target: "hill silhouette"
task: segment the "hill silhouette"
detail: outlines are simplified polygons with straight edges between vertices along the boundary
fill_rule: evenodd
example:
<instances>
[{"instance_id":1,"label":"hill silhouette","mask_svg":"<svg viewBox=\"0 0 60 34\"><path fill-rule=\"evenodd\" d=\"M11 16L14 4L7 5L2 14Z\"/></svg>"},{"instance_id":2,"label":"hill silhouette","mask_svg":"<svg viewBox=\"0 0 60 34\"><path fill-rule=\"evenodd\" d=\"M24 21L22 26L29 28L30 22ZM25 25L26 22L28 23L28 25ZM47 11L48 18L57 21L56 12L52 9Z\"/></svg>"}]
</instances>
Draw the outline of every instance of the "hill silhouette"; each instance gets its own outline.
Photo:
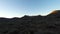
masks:
<instances>
[{"instance_id":1,"label":"hill silhouette","mask_svg":"<svg viewBox=\"0 0 60 34\"><path fill-rule=\"evenodd\" d=\"M9 19L11 18L0 18L0 34L60 34L60 10L56 10L46 16L40 16L42 15L34 16L30 16L26 15L20 18L16 17Z\"/></svg>"},{"instance_id":2,"label":"hill silhouette","mask_svg":"<svg viewBox=\"0 0 60 34\"><path fill-rule=\"evenodd\" d=\"M49 15L48 13L48 16L60 17L60 10L56 10L52 11Z\"/></svg>"}]
</instances>

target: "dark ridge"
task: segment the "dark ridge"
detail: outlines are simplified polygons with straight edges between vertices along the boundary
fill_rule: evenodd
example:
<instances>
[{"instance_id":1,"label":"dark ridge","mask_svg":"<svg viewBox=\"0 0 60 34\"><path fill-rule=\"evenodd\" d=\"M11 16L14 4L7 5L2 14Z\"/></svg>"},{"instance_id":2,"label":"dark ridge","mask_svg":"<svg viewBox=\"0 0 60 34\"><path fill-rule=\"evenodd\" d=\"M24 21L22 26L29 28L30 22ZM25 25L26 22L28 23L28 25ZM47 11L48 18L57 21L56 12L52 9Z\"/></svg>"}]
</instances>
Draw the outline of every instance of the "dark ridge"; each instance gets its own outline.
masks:
<instances>
[{"instance_id":1,"label":"dark ridge","mask_svg":"<svg viewBox=\"0 0 60 34\"><path fill-rule=\"evenodd\" d=\"M54 12L46 16L36 15L38 16L30 16L26 15L20 18L16 17L11 18L7 18L1 17L0 20L0 34L60 34L60 10L56 10L57 12L58 13L54 13Z\"/></svg>"}]
</instances>

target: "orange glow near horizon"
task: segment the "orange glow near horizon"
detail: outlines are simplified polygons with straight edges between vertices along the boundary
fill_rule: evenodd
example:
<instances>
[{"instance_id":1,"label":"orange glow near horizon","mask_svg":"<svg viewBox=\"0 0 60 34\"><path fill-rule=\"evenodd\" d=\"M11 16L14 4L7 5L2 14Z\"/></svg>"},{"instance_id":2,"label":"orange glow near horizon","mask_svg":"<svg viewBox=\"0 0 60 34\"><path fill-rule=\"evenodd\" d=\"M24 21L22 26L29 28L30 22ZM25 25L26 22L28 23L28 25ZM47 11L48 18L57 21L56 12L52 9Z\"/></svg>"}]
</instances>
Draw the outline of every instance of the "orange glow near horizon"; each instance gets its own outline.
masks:
<instances>
[{"instance_id":1,"label":"orange glow near horizon","mask_svg":"<svg viewBox=\"0 0 60 34\"><path fill-rule=\"evenodd\" d=\"M59 11L55 10L50 13L51 14L57 14L58 12Z\"/></svg>"},{"instance_id":2,"label":"orange glow near horizon","mask_svg":"<svg viewBox=\"0 0 60 34\"><path fill-rule=\"evenodd\" d=\"M50 13L52 14L57 14L57 11L53 11L53 12Z\"/></svg>"}]
</instances>

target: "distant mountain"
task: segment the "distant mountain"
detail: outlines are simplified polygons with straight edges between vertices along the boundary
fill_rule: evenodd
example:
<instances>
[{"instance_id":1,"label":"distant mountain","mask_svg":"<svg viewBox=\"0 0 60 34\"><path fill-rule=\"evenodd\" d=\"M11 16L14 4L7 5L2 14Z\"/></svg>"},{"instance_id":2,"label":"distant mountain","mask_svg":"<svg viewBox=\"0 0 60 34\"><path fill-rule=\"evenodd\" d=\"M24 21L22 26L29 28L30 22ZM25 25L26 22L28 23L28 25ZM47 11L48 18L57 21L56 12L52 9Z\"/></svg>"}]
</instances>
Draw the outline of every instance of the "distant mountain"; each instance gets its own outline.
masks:
<instances>
[{"instance_id":1,"label":"distant mountain","mask_svg":"<svg viewBox=\"0 0 60 34\"><path fill-rule=\"evenodd\" d=\"M60 34L60 10L56 10L52 12L46 16L36 15L38 16L30 16L26 15L20 18L16 17L12 18L5 18L1 17L0 20L0 34Z\"/></svg>"}]
</instances>

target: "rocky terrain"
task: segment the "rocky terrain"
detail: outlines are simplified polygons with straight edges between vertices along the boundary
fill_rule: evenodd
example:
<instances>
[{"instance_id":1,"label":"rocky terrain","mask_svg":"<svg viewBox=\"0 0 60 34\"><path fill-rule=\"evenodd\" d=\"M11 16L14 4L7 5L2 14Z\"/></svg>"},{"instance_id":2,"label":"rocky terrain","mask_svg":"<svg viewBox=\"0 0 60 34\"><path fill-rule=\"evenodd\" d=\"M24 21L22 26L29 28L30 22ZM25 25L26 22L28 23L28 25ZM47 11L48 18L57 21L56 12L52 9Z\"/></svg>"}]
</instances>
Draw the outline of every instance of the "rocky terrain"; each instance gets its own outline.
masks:
<instances>
[{"instance_id":1,"label":"rocky terrain","mask_svg":"<svg viewBox=\"0 0 60 34\"><path fill-rule=\"evenodd\" d=\"M53 12L54 13L49 14L46 16L40 16L42 15L34 16L28 16L26 15L20 18L17 17L9 19L10 18L0 18L0 34L60 34L60 10L57 10ZM56 13L56 11L57 11L57 12Z\"/></svg>"}]
</instances>

